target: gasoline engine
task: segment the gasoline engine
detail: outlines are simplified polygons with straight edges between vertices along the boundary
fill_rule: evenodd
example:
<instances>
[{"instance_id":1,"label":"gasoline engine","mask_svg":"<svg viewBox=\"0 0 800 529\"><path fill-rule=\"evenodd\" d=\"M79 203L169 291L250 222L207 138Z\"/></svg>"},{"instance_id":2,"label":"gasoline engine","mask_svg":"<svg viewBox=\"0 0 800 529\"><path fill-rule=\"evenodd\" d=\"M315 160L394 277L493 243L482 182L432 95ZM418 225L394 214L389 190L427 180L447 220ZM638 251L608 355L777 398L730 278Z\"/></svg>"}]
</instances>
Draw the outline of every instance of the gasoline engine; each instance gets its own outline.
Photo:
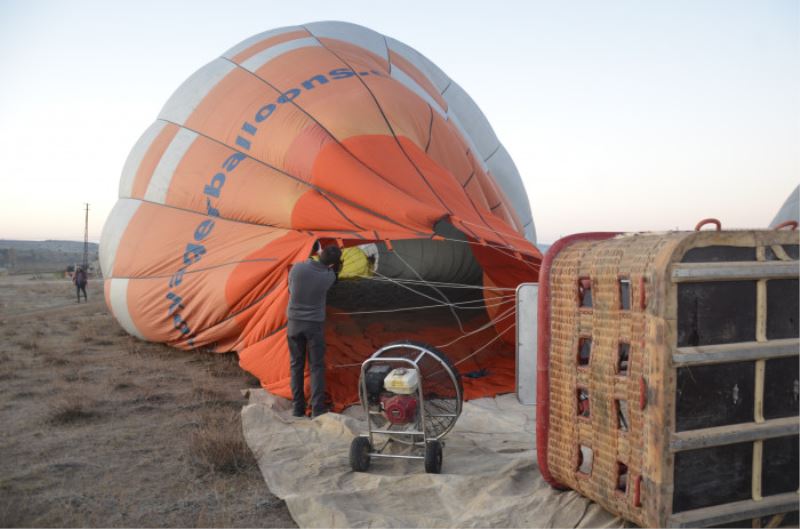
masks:
<instances>
[{"instance_id":1,"label":"gasoline engine","mask_svg":"<svg viewBox=\"0 0 800 529\"><path fill-rule=\"evenodd\" d=\"M460 376L447 358L439 351L429 345L402 340L382 347L362 364L358 390L362 405L367 417L368 433L354 439L351 445L350 460L353 471L364 471L368 469L371 457L414 459L424 460L426 472L440 473L443 460L443 438L453 427L461 411L463 394ZM387 450L394 443L409 445L404 454Z\"/></svg>"}]
</instances>

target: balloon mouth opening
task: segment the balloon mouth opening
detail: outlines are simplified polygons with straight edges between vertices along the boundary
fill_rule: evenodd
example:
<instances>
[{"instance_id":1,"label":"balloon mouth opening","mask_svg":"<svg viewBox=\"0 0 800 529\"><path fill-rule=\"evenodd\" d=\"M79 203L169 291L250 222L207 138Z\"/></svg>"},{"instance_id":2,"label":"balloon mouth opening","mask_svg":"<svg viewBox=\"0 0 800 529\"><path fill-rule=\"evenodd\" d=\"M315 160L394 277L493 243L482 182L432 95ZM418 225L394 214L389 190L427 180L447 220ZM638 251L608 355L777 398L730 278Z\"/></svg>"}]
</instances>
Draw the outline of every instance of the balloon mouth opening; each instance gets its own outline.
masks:
<instances>
[{"instance_id":1,"label":"balloon mouth opening","mask_svg":"<svg viewBox=\"0 0 800 529\"><path fill-rule=\"evenodd\" d=\"M438 238L414 239L375 242L346 249L344 255L343 278L332 287L327 297L329 322L336 330L337 335L350 336L352 344L367 345L375 349L396 339L421 339L435 346L445 345L477 329L484 329L476 334L475 339L486 341L495 334L487 306L484 295L483 270L473 254L470 242L464 234L446 221L436 223L435 232ZM367 269L351 277L346 275L359 268L347 262L350 255L355 255ZM449 356L459 358L463 343L456 343L443 351Z\"/></svg>"}]
</instances>

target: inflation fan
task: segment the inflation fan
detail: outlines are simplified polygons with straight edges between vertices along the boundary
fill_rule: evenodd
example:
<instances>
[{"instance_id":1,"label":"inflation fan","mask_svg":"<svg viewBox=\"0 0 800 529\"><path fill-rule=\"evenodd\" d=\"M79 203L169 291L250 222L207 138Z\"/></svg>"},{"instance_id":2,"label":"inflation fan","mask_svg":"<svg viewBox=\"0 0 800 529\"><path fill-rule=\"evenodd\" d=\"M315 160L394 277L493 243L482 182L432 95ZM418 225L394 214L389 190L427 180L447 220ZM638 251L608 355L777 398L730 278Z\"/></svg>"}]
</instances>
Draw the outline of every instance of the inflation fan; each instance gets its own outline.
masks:
<instances>
[{"instance_id":1,"label":"inflation fan","mask_svg":"<svg viewBox=\"0 0 800 529\"><path fill-rule=\"evenodd\" d=\"M429 345L410 341L399 341L382 347L362 364L359 385L360 400L367 417L368 433L352 440L350 451L350 462L354 471L367 471L372 457L424 460L426 473L440 473L443 460L443 438L454 426L462 410L463 390L459 373L443 353ZM402 453L390 452L389 447L394 443L410 444L410 449Z\"/></svg>"}]
</instances>

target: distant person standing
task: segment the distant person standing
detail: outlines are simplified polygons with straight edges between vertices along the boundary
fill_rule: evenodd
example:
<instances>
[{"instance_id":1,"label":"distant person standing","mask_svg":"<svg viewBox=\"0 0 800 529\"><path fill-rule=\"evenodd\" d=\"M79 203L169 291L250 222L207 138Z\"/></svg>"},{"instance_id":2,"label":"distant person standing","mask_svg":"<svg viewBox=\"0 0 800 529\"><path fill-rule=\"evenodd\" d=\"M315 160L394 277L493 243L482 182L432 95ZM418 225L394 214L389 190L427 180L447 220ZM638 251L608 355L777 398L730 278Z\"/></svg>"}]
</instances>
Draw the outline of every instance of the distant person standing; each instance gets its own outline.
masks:
<instances>
[{"instance_id":1,"label":"distant person standing","mask_svg":"<svg viewBox=\"0 0 800 529\"><path fill-rule=\"evenodd\" d=\"M88 282L87 274L82 267L77 267L73 275L73 282L76 287L77 298L77 302L80 303L80 297L82 291L84 299L88 303L88 299L86 290L86 286Z\"/></svg>"},{"instance_id":2,"label":"distant person standing","mask_svg":"<svg viewBox=\"0 0 800 529\"><path fill-rule=\"evenodd\" d=\"M328 412L325 401L325 371L324 360L325 350L324 327L327 290L336 282L338 273L341 268L341 250L335 246L328 246L319 252L319 260L309 259L293 266L289 275L289 288L290 298L287 310L288 323L287 336L290 353L291 383L294 417L305 417L306 405L304 386L304 376L306 353L308 351L311 379L311 398L312 418Z\"/></svg>"}]
</instances>

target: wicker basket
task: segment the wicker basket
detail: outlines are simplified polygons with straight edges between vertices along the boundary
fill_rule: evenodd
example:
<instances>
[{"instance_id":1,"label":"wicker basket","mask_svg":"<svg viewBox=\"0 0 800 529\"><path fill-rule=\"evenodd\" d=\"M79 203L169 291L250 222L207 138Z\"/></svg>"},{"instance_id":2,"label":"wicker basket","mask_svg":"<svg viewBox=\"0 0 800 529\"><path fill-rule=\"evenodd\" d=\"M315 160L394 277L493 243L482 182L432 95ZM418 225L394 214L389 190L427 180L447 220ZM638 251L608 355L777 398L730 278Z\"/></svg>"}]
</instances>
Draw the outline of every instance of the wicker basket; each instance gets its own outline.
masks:
<instances>
[{"instance_id":1,"label":"wicker basket","mask_svg":"<svg viewBox=\"0 0 800 529\"><path fill-rule=\"evenodd\" d=\"M577 234L558 241L545 256L540 279L537 441L539 464L544 478L555 487L575 489L615 513L642 526L699 526L725 523L794 511L798 509L798 344L798 234L792 231L702 231L623 235L608 233Z\"/></svg>"}]
</instances>

